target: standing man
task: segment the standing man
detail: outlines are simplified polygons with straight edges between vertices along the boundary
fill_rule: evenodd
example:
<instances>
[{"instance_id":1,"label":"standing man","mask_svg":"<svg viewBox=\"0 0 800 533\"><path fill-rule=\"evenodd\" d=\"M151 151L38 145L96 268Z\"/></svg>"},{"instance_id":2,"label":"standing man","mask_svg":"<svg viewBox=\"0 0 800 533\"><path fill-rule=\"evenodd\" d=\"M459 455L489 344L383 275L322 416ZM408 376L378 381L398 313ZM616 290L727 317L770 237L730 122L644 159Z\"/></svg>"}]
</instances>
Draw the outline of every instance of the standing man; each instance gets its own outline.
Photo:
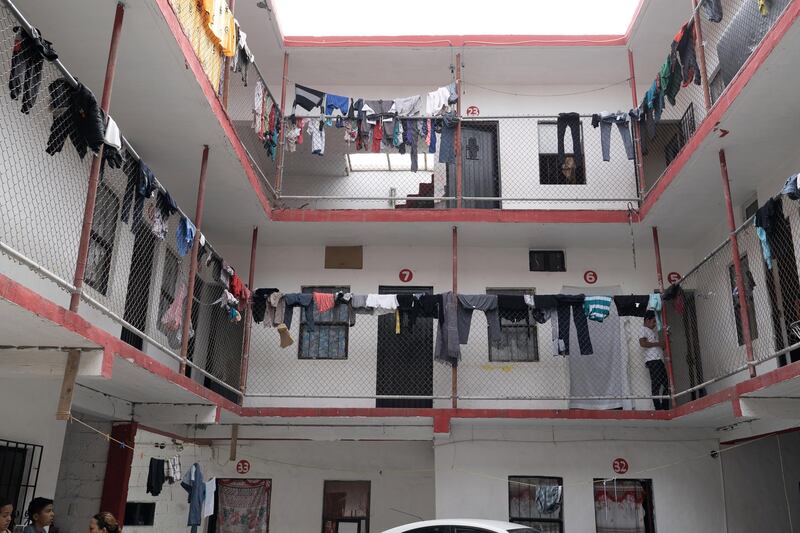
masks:
<instances>
[{"instance_id":1,"label":"standing man","mask_svg":"<svg viewBox=\"0 0 800 533\"><path fill-rule=\"evenodd\" d=\"M663 358L664 339L659 339L659 335L656 331L656 319L655 312L651 310L646 312L644 318L644 324L641 330L639 342L640 346L644 349L644 354L645 364L649 370L651 381L651 391L653 396L669 396L669 390L668 377ZM669 399L653 399L655 410L666 410L670 409L670 403Z\"/></svg>"}]
</instances>

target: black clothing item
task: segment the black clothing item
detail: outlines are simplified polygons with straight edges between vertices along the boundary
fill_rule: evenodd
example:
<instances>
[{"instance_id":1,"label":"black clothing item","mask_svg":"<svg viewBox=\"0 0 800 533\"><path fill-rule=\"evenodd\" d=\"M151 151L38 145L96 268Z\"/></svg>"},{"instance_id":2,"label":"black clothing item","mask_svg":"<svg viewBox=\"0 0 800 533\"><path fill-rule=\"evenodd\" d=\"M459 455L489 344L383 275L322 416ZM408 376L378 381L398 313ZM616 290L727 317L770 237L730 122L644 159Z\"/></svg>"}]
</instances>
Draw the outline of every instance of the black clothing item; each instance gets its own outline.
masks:
<instances>
[{"instance_id":1,"label":"black clothing item","mask_svg":"<svg viewBox=\"0 0 800 533\"><path fill-rule=\"evenodd\" d=\"M663 360L652 360L645 363L649 371L651 380L651 392L652 396L669 396L669 390L668 375ZM654 405L656 410L670 410L670 399L653 399Z\"/></svg>"},{"instance_id":2,"label":"black clothing item","mask_svg":"<svg viewBox=\"0 0 800 533\"><path fill-rule=\"evenodd\" d=\"M779 218L784 216L782 209L782 203L780 199L772 198L756 211L755 220L756 227L763 228L769 238L774 230L775 225Z\"/></svg>"},{"instance_id":3,"label":"black clothing item","mask_svg":"<svg viewBox=\"0 0 800 533\"><path fill-rule=\"evenodd\" d=\"M252 297L252 304L251 309L254 322L259 323L263 322L265 316L268 298L273 293L280 291L276 288L259 288L254 291Z\"/></svg>"},{"instance_id":4,"label":"black clothing item","mask_svg":"<svg viewBox=\"0 0 800 533\"><path fill-rule=\"evenodd\" d=\"M721 2L721 0L702 0L702 5L707 19L711 22L717 23L721 21L723 17L723 12Z\"/></svg>"},{"instance_id":5,"label":"black clothing item","mask_svg":"<svg viewBox=\"0 0 800 533\"><path fill-rule=\"evenodd\" d=\"M568 113L559 113L557 121L558 157L559 165L563 165L565 158L564 137L566 132L566 128L569 127L571 132L573 148L573 152L575 156L577 166L581 167L583 164L581 136L581 121L579 113L570 112Z\"/></svg>"},{"instance_id":6,"label":"black clothing item","mask_svg":"<svg viewBox=\"0 0 800 533\"><path fill-rule=\"evenodd\" d=\"M679 284L673 283L663 292L662 297L662 301L668 301L677 298L683 291Z\"/></svg>"},{"instance_id":7,"label":"black clothing item","mask_svg":"<svg viewBox=\"0 0 800 533\"><path fill-rule=\"evenodd\" d=\"M130 227L133 231L142 220L144 204L145 199L150 197L157 188L156 179L149 167L142 161L130 157L124 168L124 172L128 176L128 180L123 198L121 214L121 220L128 224L130 208L135 196L136 201L133 211L133 223Z\"/></svg>"},{"instance_id":8,"label":"black clothing item","mask_svg":"<svg viewBox=\"0 0 800 533\"><path fill-rule=\"evenodd\" d=\"M410 331L412 331L417 318L420 316L420 308L416 298L411 294L397 294L398 310L400 312L401 322L401 328L406 328Z\"/></svg>"},{"instance_id":9,"label":"black clothing item","mask_svg":"<svg viewBox=\"0 0 800 533\"><path fill-rule=\"evenodd\" d=\"M558 301L555 295L534 295L534 308L532 312L532 316L537 323L542 324L546 323L550 318L552 312L554 312L558 306Z\"/></svg>"},{"instance_id":10,"label":"black clothing item","mask_svg":"<svg viewBox=\"0 0 800 533\"><path fill-rule=\"evenodd\" d=\"M618 314L621 317L627 316L644 317L648 307L649 299L649 295L623 295L619 296L614 296L614 300Z\"/></svg>"},{"instance_id":11,"label":"black clothing item","mask_svg":"<svg viewBox=\"0 0 800 533\"><path fill-rule=\"evenodd\" d=\"M12 29L16 34L13 46L9 82L10 97L15 100L22 93L22 105L21 112L27 114L36 102L41 81L44 58L51 62L59 57L52 47L52 43L43 38L37 29L32 37L18 25Z\"/></svg>"},{"instance_id":12,"label":"black clothing item","mask_svg":"<svg viewBox=\"0 0 800 533\"><path fill-rule=\"evenodd\" d=\"M672 44L673 57L677 56L681 66L681 78L684 87L688 86L693 80L696 85L701 85L701 76L699 66L696 58L694 24L692 19L681 28Z\"/></svg>"},{"instance_id":13,"label":"black clothing item","mask_svg":"<svg viewBox=\"0 0 800 533\"><path fill-rule=\"evenodd\" d=\"M51 128L46 150L49 155L54 155L62 150L65 141L68 136L82 159L88 150L98 154L103 145L105 130L105 126L100 108L94 96L90 90L78 82L78 87L72 87L66 79L60 78L51 83L48 87L51 99L51 109L55 112L62 110L54 119Z\"/></svg>"},{"instance_id":14,"label":"black clothing item","mask_svg":"<svg viewBox=\"0 0 800 533\"><path fill-rule=\"evenodd\" d=\"M417 302L419 310L417 315L422 318L436 318L441 320L441 304L442 300L441 295L424 294L417 297Z\"/></svg>"},{"instance_id":15,"label":"black clothing item","mask_svg":"<svg viewBox=\"0 0 800 533\"><path fill-rule=\"evenodd\" d=\"M572 316L575 325L581 354L588 355L594 354L588 329L588 322L583 307L585 296L581 295L557 295L556 298L558 302L557 312L558 318L558 338L563 346L563 350L559 346L559 355L570 355L570 312Z\"/></svg>"},{"instance_id":16,"label":"black clothing item","mask_svg":"<svg viewBox=\"0 0 800 533\"><path fill-rule=\"evenodd\" d=\"M529 325L529 318L528 307L522 295L508 295L498 294L498 314L500 318L514 322L518 322L524 319Z\"/></svg>"},{"instance_id":17,"label":"black clothing item","mask_svg":"<svg viewBox=\"0 0 800 533\"><path fill-rule=\"evenodd\" d=\"M648 155L648 148L647 137L645 134L647 127L647 113L640 107L629 110L629 114L630 118L631 138L641 146L642 155ZM638 138L637 138L635 125L638 124L639 134Z\"/></svg>"},{"instance_id":18,"label":"black clothing item","mask_svg":"<svg viewBox=\"0 0 800 533\"><path fill-rule=\"evenodd\" d=\"M146 485L146 492L154 496L159 496L166 479L165 474L165 460L152 458L150 460L147 480Z\"/></svg>"},{"instance_id":19,"label":"black clothing item","mask_svg":"<svg viewBox=\"0 0 800 533\"><path fill-rule=\"evenodd\" d=\"M173 214L177 212L178 208L176 203L169 193L170 192L163 192L159 189L157 196L156 204L160 211L162 216L165 221Z\"/></svg>"}]
</instances>

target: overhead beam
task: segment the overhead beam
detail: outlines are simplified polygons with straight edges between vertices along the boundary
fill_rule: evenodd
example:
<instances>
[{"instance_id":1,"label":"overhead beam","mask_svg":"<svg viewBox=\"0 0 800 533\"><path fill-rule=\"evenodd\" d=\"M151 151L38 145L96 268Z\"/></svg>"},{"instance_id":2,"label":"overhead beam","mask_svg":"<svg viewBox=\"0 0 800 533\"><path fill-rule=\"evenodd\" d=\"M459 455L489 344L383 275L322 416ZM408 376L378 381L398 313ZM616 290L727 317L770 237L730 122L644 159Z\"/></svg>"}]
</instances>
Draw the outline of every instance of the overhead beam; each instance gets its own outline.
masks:
<instances>
[{"instance_id":1,"label":"overhead beam","mask_svg":"<svg viewBox=\"0 0 800 533\"><path fill-rule=\"evenodd\" d=\"M81 413L104 419L110 419L114 421L129 421L133 415L133 406L130 402L107 395L95 390L82 386L78 384L75 389L73 397L73 408Z\"/></svg>"},{"instance_id":2,"label":"overhead beam","mask_svg":"<svg viewBox=\"0 0 800 533\"><path fill-rule=\"evenodd\" d=\"M133 411L133 419L138 422L145 425L160 424L215 424L217 411L217 406L213 405L185 404L150 403L146 404L135 404Z\"/></svg>"},{"instance_id":3,"label":"overhead beam","mask_svg":"<svg viewBox=\"0 0 800 533\"><path fill-rule=\"evenodd\" d=\"M739 404L741 415L745 417L764 419L775 419L800 420L800 398L751 398L743 397L739 399Z\"/></svg>"},{"instance_id":4,"label":"overhead beam","mask_svg":"<svg viewBox=\"0 0 800 533\"><path fill-rule=\"evenodd\" d=\"M12 349L0 349L0 375L7 377L35 378L48 377L59 377L63 376L68 360L68 353L60 349L49 349L19 347ZM86 351L82 349L77 371L77 377L103 377L103 349Z\"/></svg>"}]
</instances>

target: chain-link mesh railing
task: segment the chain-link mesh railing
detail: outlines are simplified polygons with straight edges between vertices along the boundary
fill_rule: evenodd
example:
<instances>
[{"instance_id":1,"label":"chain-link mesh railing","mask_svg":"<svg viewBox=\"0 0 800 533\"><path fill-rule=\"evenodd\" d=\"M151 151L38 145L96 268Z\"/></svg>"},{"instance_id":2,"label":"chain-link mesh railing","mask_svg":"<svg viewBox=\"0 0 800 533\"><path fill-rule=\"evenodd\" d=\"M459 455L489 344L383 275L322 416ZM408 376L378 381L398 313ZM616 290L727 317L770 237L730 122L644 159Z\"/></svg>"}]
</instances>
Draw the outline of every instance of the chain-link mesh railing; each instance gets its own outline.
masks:
<instances>
[{"instance_id":1,"label":"chain-link mesh railing","mask_svg":"<svg viewBox=\"0 0 800 533\"><path fill-rule=\"evenodd\" d=\"M222 94L224 77L230 74L225 70L226 57L231 57L235 51L235 27L233 23L233 16L227 8L227 2L217 2L205 0L170 0L170 4L178 19L182 29L192 46L198 59L212 86L218 94Z\"/></svg>"},{"instance_id":2,"label":"chain-link mesh railing","mask_svg":"<svg viewBox=\"0 0 800 533\"><path fill-rule=\"evenodd\" d=\"M0 7L0 51L0 68L4 81L0 86L0 179L4 193L0 199L0 242L5 253L70 290L76 267L92 157L74 120L61 120L68 116L72 80L53 63L42 59L11 10L4 3ZM123 339L148 353L159 353L173 360L176 367L181 349L180 326L183 320L190 259L186 249L181 256L176 235L184 211L162 214L166 190L156 181L145 187L150 197L143 196L138 156L129 147L123 147L119 163L107 156L101 166L82 293L81 313ZM194 336L190 346L191 366L216 385L230 391L239 390L242 326L218 318L225 311L197 304L193 325ZM201 301L222 292L202 268L199 276L207 280L202 291L194 296Z\"/></svg>"},{"instance_id":3,"label":"chain-link mesh railing","mask_svg":"<svg viewBox=\"0 0 800 533\"><path fill-rule=\"evenodd\" d=\"M676 392L688 394L684 401L715 390L728 383L727 378L739 380L748 375L747 344L745 322L749 322L754 366L761 372L800 358L800 348L794 345L800 343L800 283L798 279L797 245L792 235L800 230L800 215L796 202L783 198L783 213L774 217L766 241L770 249L772 269L768 267L752 218L736 232L741 260L745 307L747 312L743 314L730 242L726 241L680 281L681 293L664 304L667 309Z\"/></svg>"},{"instance_id":4,"label":"chain-link mesh railing","mask_svg":"<svg viewBox=\"0 0 800 533\"><path fill-rule=\"evenodd\" d=\"M459 150L455 145L455 127L447 127L442 118L391 118L380 126L368 124L359 137L356 120L328 118L319 131L320 118L316 117L287 125L287 131L294 129L302 143L293 142L286 153L281 198L288 207L385 209L442 208L456 207L459 194L464 208L505 209L626 209L627 203L638 199L634 158L635 152L627 113L623 113L623 123L592 126L591 116L575 117L571 120L546 116L493 117L461 120L461 184L459 189L456 164Z\"/></svg>"},{"instance_id":5,"label":"chain-link mesh railing","mask_svg":"<svg viewBox=\"0 0 800 533\"><path fill-rule=\"evenodd\" d=\"M296 308L288 332L253 323L246 396L258 399L259 405L309 406L449 407L453 391L453 367L434 358L441 332L437 318L412 318L404 312L382 315L356 314L344 304L324 313L314 312L315 329L309 330L302 308ZM468 332L466 343L460 346L461 359L456 368L459 406L631 408L637 399L646 403L654 395L638 342L643 320L638 317L620 317L612 303L609 316L602 322L582 321L567 313L564 335L570 356L558 355L566 348L558 343L559 331L552 320L539 325L531 311L502 311L494 316L490 342L489 318L481 311L474 311L468 331L459 325L460 336ZM335 291L342 287L311 287L304 290ZM666 396L666 389L657 397Z\"/></svg>"}]
</instances>

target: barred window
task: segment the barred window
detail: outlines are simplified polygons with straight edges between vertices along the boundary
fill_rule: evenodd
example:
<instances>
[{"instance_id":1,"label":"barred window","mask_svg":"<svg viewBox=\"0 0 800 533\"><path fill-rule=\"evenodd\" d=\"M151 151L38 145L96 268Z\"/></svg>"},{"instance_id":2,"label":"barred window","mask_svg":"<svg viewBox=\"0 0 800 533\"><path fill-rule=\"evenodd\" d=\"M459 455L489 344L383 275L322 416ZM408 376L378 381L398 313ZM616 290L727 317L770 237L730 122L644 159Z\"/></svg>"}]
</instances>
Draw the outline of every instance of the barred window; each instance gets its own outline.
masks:
<instances>
[{"instance_id":1,"label":"barred window","mask_svg":"<svg viewBox=\"0 0 800 533\"><path fill-rule=\"evenodd\" d=\"M102 294L107 295L116 229L116 224L119 213L120 201L107 185L100 183L97 189L97 194L92 223L86 269L83 280L90 286Z\"/></svg>"},{"instance_id":2,"label":"barred window","mask_svg":"<svg viewBox=\"0 0 800 533\"><path fill-rule=\"evenodd\" d=\"M314 331L309 331L306 325L305 314L303 308L296 308L294 312L300 314L300 341L298 347L298 359L347 359L349 343L349 310L347 306L339 305L321 314L315 307L314 315L315 327ZM325 293L350 292L349 286L307 286L302 288L303 293Z\"/></svg>"},{"instance_id":3,"label":"barred window","mask_svg":"<svg viewBox=\"0 0 800 533\"><path fill-rule=\"evenodd\" d=\"M530 527L543 533L563 533L564 529L563 520L563 479L559 477L525 476L509 476L508 487L509 513L509 521L518 524Z\"/></svg>"},{"instance_id":4,"label":"barred window","mask_svg":"<svg viewBox=\"0 0 800 533\"><path fill-rule=\"evenodd\" d=\"M165 252L163 273L161 283L159 298L158 325L159 330L166 334L170 334L161 323L161 319L174 301L179 271L179 261L177 255L168 248Z\"/></svg>"},{"instance_id":5,"label":"barred window","mask_svg":"<svg viewBox=\"0 0 800 533\"><path fill-rule=\"evenodd\" d=\"M585 174L585 161L583 145L583 125L581 121L580 130L580 157L575 156L575 149L572 145L572 134L571 129L567 128L564 134L564 159L563 164L559 161L558 152L558 136L557 123L553 121L540 121L537 126L538 130L539 172L540 185L585 185L586 181Z\"/></svg>"},{"instance_id":6,"label":"barred window","mask_svg":"<svg viewBox=\"0 0 800 533\"><path fill-rule=\"evenodd\" d=\"M501 314L500 318L501 336L501 341L499 346L489 342L489 361L494 362L532 362L539 361L538 340L536 321L532 318L530 310L508 315ZM490 289L485 290L487 294L508 294L533 295L535 291L531 289Z\"/></svg>"}]
</instances>

